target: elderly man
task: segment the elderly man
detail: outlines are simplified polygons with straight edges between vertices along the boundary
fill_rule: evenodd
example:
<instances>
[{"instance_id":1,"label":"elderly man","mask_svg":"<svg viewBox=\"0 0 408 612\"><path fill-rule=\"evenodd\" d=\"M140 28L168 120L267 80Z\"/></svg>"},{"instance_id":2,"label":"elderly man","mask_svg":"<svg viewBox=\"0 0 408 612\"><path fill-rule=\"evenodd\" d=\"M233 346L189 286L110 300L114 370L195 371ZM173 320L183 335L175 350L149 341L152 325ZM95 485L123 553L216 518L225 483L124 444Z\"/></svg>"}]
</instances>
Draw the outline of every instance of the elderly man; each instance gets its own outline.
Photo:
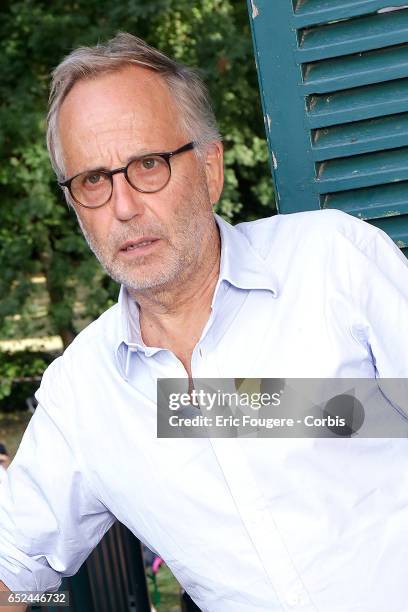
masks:
<instances>
[{"instance_id":1,"label":"elderly man","mask_svg":"<svg viewBox=\"0 0 408 612\"><path fill-rule=\"evenodd\" d=\"M408 523L408 457L406 439L284 439L156 438L156 382L159 377L191 379L209 377L328 377L405 378L408 374L408 269L406 260L383 232L335 210L277 216L233 227L212 212L223 187L223 149L202 82L192 70L178 64L131 35L121 33L105 45L75 50L55 69L48 129L49 150L55 171L91 249L109 275L122 285L118 303L85 329L45 373L37 398L39 403L0 494L0 576L5 590L56 590L63 576L73 575L117 518L162 558L202 610L213 612L297 611L308 612L406 612L406 563ZM401 407L389 408L405 424L407 415Z\"/></svg>"}]
</instances>

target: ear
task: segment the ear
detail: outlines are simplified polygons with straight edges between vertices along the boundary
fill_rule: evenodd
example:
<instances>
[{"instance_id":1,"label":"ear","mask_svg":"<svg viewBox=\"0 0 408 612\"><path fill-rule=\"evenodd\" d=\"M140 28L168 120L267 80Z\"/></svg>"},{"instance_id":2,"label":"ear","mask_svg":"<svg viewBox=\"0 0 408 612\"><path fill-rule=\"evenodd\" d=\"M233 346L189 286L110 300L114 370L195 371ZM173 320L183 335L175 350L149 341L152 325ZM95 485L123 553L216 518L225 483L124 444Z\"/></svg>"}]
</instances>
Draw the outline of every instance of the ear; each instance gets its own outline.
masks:
<instances>
[{"instance_id":1,"label":"ear","mask_svg":"<svg viewBox=\"0 0 408 612\"><path fill-rule=\"evenodd\" d=\"M219 200L222 192L224 181L223 144L219 141L210 144L206 150L205 167L207 184L210 200L212 205L215 205Z\"/></svg>"}]
</instances>

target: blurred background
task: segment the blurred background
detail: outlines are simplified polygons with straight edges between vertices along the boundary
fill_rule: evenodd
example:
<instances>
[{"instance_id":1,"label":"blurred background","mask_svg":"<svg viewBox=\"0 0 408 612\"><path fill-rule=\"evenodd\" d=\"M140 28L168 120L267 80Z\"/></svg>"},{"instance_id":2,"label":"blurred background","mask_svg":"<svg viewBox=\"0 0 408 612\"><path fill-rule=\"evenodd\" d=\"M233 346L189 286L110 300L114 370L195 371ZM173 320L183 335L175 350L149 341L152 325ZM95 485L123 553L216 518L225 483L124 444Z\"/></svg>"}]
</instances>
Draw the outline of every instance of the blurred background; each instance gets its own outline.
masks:
<instances>
[{"instance_id":1,"label":"blurred background","mask_svg":"<svg viewBox=\"0 0 408 612\"><path fill-rule=\"evenodd\" d=\"M266 216L273 212L273 196L247 9L244 1L203 0L196 3L186 0L166 0L102 2L98 0L53 1L27 0L2 0L0 11L0 378L0 411L9 413L26 406L25 398L32 394L47 363L67 345L83 327L116 301L118 287L104 275L80 234L74 214L67 208L48 161L44 135L50 70L73 48L109 38L119 30L126 30L141 37L177 59L199 68L208 85L224 139L226 164L226 185L217 211L234 222ZM9 440L10 447L14 452L15 440Z\"/></svg>"},{"instance_id":2,"label":"blurred background","mask_svg":"<svg viewBox=\"0 0 408 612\"><path fill-rule=\"evenodd\" d=\"M245 0L148 0L118 0L107 2L99 0L2 0L0 7L0 410L0 441L13 457L35 405L32 398L47 364L59 354L87 324L117 300L118 288L102 271L87 246L77 226L75 215L66 206L49 164L45 143L45 124L50 72L66 54L79 45L91 45L111 37L119 30L131 32L178 60L199 68L209 88L225 147L226 180L224 194L216 212L235 223L273 214L273 195L247 8ZM172 605L174 587L169 576L164 575L164 595L159 610L179 610L177 604ZM166 599L168 579L170 600Z\"/></svg>"}]
</instances>

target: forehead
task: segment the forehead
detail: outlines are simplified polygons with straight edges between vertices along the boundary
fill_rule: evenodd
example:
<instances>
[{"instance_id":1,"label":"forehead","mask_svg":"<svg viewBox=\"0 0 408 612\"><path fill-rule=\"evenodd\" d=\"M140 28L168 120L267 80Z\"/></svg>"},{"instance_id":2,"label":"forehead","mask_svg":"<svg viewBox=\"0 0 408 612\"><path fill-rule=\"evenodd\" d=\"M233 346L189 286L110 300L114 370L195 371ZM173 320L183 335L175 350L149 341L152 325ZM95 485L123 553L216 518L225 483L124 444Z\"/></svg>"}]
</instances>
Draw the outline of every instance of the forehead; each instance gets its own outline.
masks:
<instances>
[{"instance_id":1,"label":"forehead","mask_svg":"<svg viewBox=\"0 0 408 612\"><path fill-rule=\"evenodd\" d=\"M136 65L125 67L117 71L77 82L67 96L60 109L58 120L59 137L63 155L67 168L77 169L79 165L110 163L109 157L114 161L126 162L126 157L140 153L179 146L180 132L180 124L174 99L162 77L151 70Z\"/></svg>"}]
</instances>

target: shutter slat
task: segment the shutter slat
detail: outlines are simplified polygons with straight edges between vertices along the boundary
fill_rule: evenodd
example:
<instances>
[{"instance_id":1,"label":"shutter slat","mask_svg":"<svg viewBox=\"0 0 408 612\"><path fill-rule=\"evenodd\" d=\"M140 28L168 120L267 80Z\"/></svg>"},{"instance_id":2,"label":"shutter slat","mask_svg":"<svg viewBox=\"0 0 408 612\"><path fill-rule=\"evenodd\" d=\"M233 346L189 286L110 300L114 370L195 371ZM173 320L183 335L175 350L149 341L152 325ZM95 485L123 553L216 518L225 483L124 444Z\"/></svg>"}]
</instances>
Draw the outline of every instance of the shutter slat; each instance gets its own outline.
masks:
<instances>
[{"instance_id":1,"label":"shutter slat","mask_svg":"<svg viewBox=\"0 0 408 612\"><path fill-rule=\"evenodd\" d=\"M300 62L309 62L338 56L354 54L358 52L371 50L404 43L408 37L408 11L404 10L389 13L377 14L348 21L343 21L306 30L301 34L301 42L297 52L297 57Z\"/></svg>"},{"instance_id":2,"label":"shutter slat","mask_svg":"<svg viewBox=\"0 0 408 612\"><path fill-rule=\"evenodd\" d=\"M323 127L380 116L408 111L408 79L399 79L399 80L342 91L326 95L311 96L309 100L309 109L307 115L309 126L313 128Z\"/></svg>"},{"instance_id":3,"label":"shutter slat","mask_svg":"<svg viewBox=\"0 0 408 612\"><path fill-rule=\"evenodd\" d=\"M247 0L256 51L257 63L278 211L284 213L321 208L338 208L382 227L408 253L408 0Z\"/></svg>"},{"instance_id":4,"label":"shutter slat","mask_svg":"<svg viewBox=\"0 0 408 612\"><path fill-rule=\"evenodd\" d=\"M306 93L321 93L335 91L406 77L408 70L408 45L400 45L400 46L377 50L308 64L304 76L304 89Z\"/></svg>"},{"instance_id":5,"label":"shutter slat","mask_svg":"<svg viewBox=\"0 0 408 612\"><path fill-rule=\"evenodd\" d=\"M408 146L408 113L400 115L385 117L317 130L313 135L312 155L315 161L321 161L341 157L376 151Z\"/></svg>"},{"instance_id":6,"label":"shutter slat","mask_svg":"<svg viewBox=\"0 0 408 612\"><path fill-rule=\"evenodd\" d=\"M406 255L408 254L408 214L403 216L395 217L385 217L381 219L377 219L371 222L371 224L383 230L393 238L399 248L401 248Z\"/></svg>"},{"instance_id":7,"label":"shutter slat","mask_svg":"<svg viewBox=\"0 0 408 612\"><path fill-rule=\"evenodd\" d=\"M383 217L397 216L406 213L408 209L408 182L404 182L394 183L372 187L337 193L330 193L325 196L323 200L323 208L328 208L339 209L345 212L353 214L364 220L370 220Z\"/></svg>"},{"instance_id":8,"label":"shutter slat","mask_svg":"<svg viewBox=\"0 0 408 612\"><path fill-rule=\"evenodd\" d=\"M316 182L318 193L325 193L378 185L390 181L408 180L408 147L395 150L354 156L349 158L331 160L318 164L318 169Z\"/></svg>"},{"instance_id":9,"label":"shutter slat","mask_svg":"<svg viewBox=\"0 0 408 612\"><path fill-rule=\"evenodd\" d=\"M391 0L387 1L381 0L302 0L296 2L295 14L294 21L297 28L306 27L320 23L358 16L373 12L391 5L396 6L403 6L407 4L406 0Z\"/></svg>"}]
</instances>

